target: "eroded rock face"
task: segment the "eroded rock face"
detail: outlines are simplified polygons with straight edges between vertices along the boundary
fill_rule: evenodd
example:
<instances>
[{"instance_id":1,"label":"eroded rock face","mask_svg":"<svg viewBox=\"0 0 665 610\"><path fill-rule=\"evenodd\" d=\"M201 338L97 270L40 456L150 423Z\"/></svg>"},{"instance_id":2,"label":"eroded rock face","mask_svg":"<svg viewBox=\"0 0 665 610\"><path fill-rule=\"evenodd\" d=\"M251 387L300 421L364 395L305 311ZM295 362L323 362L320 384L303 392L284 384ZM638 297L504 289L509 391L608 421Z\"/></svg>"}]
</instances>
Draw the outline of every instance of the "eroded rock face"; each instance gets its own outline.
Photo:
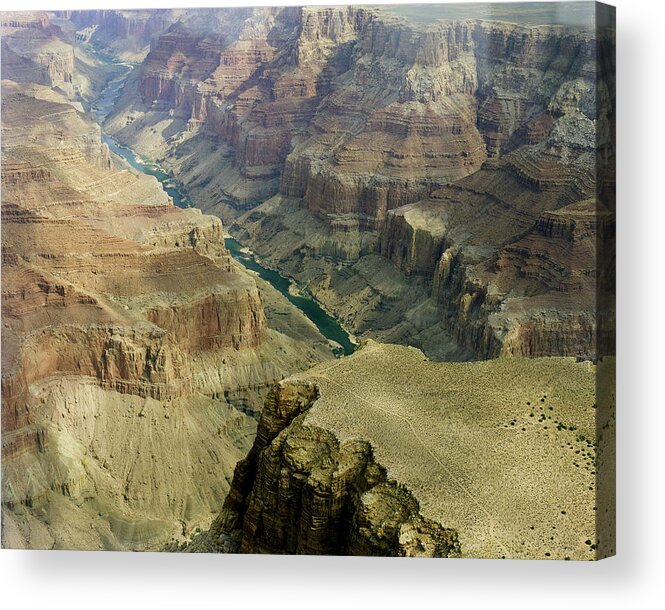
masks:
<instances>
[{"instance_id":1,"label":"eroded rock face","mask_svg":"<svg viewBox=\"0 0 665 610\"><path fill-rule=\"evenodd\" d=\"M375 461L370 444L360 439L342 442L330 431L303 423L304 416L317 397L318 391L313 383L287 381L277 385L267 397L255 443L247 458L237 465L232 487L221 514L207 533L191 545L190 551L218 549L244 553L334 554L388 556L419 556L444 557L460 555L457 533L421 516L416 498L406 489L388 478L385 469Z\"/></svg>"},{"instance_id":2,"label":"eroded rock face","mask_svg":"<svg viewBox=\"0 0 665 610\"><path fill-rule=\"evenodd\" d=\"M602 259L598 244L614 242L614 222L612 214L595 199L595 135L591 123L578 113L556 119L548 139L536 145L522 147L466 179L436 192L430 200L422 204L425 210L438 208L441 221L445 226L440 243L443 252L433 275L432 296L442 306L445 321L457 339L484 357L508 354L539 356L561 354L593 359L605 352L607 336L596 336L595 329L599 324L597 308L598 292L608 288L597 284L597 277L608 272L613 262Z\"/></svg>"},{"instance_id":3,"label":"eroded rock face","mask_svg":"<svg viewBox=\"0 0 665 610\"><path fill-rule=\"evenodd\" d=\"M227 491L234 463L248 450L256 425L254 418L268 384L317 360L333 357L329 349L307 343L326 342L313 328L302 342L267 326L263 293L274 307L275 298L235 265L225 247L222 221L197 210L177 208L155 178L134 172L102 143L101 131L72 92L39 78L37 82L2 81L2 319L3 547L154 550L198 527L207 527ZM25 35L23 61L35 57L31 42L41 49L45 28L52 33L46 17L21 14L20 20L5 16L11 45L18 32L36 30L35 38Z\"/></svg>"},{"instance_id":4,"label":"eroded rock face","mask_svg":"<svg viewBox=\"0 0 665 610\"><path fill-rule=\"evenodd\" d=\"M599 248L611 251L614 240L614 215L595 196L596 133L592 121L577 110L551 119L546 139L522 146L486 163L471 175L435 190L425 199L390 210L376 233L362 231L362 247L354 251L359 260L342 266L326 261L343 259L355 250L333 229L328 229L320 218L308 220L302 204L281 197L269 201L239 218L233 227L263 255L275 258L343 318L357 333L370 332L384 340L398 340L421 346L431 356L449 358L450 352L438 354L422 341L422 326L442 325L464 352L484 358L507 354L535 356L564 355L592 358L605 351L613 325L597 314L597 281L602 278L600 292L610 294L613 263ZM382 280L387 274L373 251L392 264L391 288ZM434 319L423 314L432 306L440 310ZM595 326L606 327L598 336ZM353 297L366 304L353 304Z\"/></svg>"},{"instance_id":5,"label":"eroded rock face","mask_svg":"<svg viewBox=\"0 0 665 610\"><path fill-rule=\"evenodd\" d=\"M190 376L183 370L172 372L166 362L183 361L184 354L199 350L256 348L265 338L267 331L261 301L255 286L248 278L235 272L225 249L221 224L217 219L175 208L154 180L109 167L108 149L101 143L99 129L85 120L80 112L63 100L40 99L16 92L9 83L3 89L3 152L8 160L3 166L3 207L6 289L3 295L4 312L20 336L28 336L41 360L38 366L25 366L32 377L77 372L97 376L105 383L116 376L129 389L154 376L148 354L162 353L160 369L167 378L186 379ZM110 353L105 335L123 335L122 326L131 328L133 346L128 351L145 354L131 359L122 348L119 352L122 363L135 362L130 367L100 366ZM61 324L71 327L64 339L50 337ZM87 328L88 323L109 323L119 330L100 328L99 343L95 326ZM57 117L58 125L37 120L31 114ZM147 194L141 203L125 202L122 195L137 196ZM33 120L33 136L25 138L26 124ZM44 327L43 340L28 333ZM89 366L82 350L84 345L90 345ZM145 390L150 395L163 399L162 391ZM60 310L71 306L71 317ZM50 352L57 356L54 360L42 356ZM178 386L162 378L158 383ZM71 220L72 210L76 210L77 221ZM56 139L61 144L56 148L50 144ZM76 341L71 334L81 333Z\"/></svg>"},{"instance_id":6,"label":"eroded rock face","mask_svg":"<svg viewBox=\"0 0 665 610\"><path fill-rule=\"evenodd\" d=\"M190 127L203 123L202 132L220 137L229 145L239 177L224 190L225 198L241 208L266 198L265 181L270 180L274 195L277 177L281 194L304 198L311 211L333 226L375 229L388 210L419 200L436 186L449 183L478 170L485 157L534 139L545 127L546 119L536 119L547 111L561 111L573 106L592 112L594 43L590 33L563 33L558 27L529 27L478 22L452 22L425 28L362 8L256 9L235 33L222 23L218 34L185 16L155 41L143 68L140 86L144 105L174 110L190 120ZM112 123L118 134L132 141L141 125L124 129L120 121ZM228 22L234 24L240 13L228 11Z\"/></svg>"},{"instance_id":7,"label":"eroded rock face","mask_svg":"<svg viewBox=\"0 0 665 610\"><path fill-rule=\"evenodd\" d=\"M408 275L416 274L432 277L435 269L436 263L442 255L445 244L445 226L438 206L418 203L403 206L388 214L377 245L378 253L389 260L401 271Z\"/></svg>"},{"instance_id":8,"label":"eroded rock face","mask_svg":"<svg viewBox=\"0 0 665 610\"><path fill-rule=\"evenodd\" d=\"M46 85L59 89L69 95L73 92L74 52L71 42L58 26L51 23L47 13L2 12L2 78L23 82L28 82Z\"/></svg>"},{"instance_id":9,"label":"eroded rock face","mask_svg":"<svg viewBox=\"0 0 665 610\"><path fill-rule=\"evenodd\" d=\"M536 224L567 206L600 197L609 213L612 176L595 176L596 155L611 128L597 101L608 99L608 74L595 72L596 57L606 46L589 27L532 26L473 20L416 24L365 8L264 9L228 14L229 22L244 17L242 27L217 34L186 16L155 40L141 72L142 101L127 100L108 124L119 137L164 157L193 192L201 206L235 223L232 228L259 253L299 279L356 332L419 345L435 357L491 357L501 354L595 356L604 339L596 337L592 274L600 232L579 239L587 245L564 248L559 238L540 234ZM542 235L540 249L560 251L539 273L532 265L542 255L513 246L528 233ZM393 291L378 285L386 274L374 255L379 254L398 269L398 283ZM438 335L449 334L457 345L438 353L426 344L427 327ZM161 143L147 134L156 122L185 134ZM535 273L544 274L538 288L523 279Z\"/></svg>"},{"instance_id":10,"label":"eroded rock face","mask_svg":"<svg viewBox=\"0 0 665 610\"><path fill-rule=\"evenodd\" d=\"M175 9L163 10L103 10L60 11L56 14L60 17L69 20L76 26L77 36L80 41L91 43L127 60L133 60L142 59L146 54L152 38L161 33L185 11Z\"/></svg>"},{"instance_id":11,"label":"eroded rock face","mask_svg":"<svg viewBox=\"0 0 665 610\"><path fill-rule=\"evenodd\" d=\"M305 196L315 214L334 217L350 210L358 223L357 198L361 195L367 199L366 217L380 218L385 210L415 200L426 191L420 182L424 175L446 182L476 169L485 156L481 137L475 128L474 73L469 28L443 28L435 34L423 33L397 21L386 24L368 9L348 7L321 9L257 9L235 32L223 22L216 36L186 17L157 39L143 66L140 86L143 104L154 109L171 109L189 120L190 128L204 122L203 132L220 137L232 147L239 178L225 193L242 208L267 193L261 184L269 180L274 191L280 182L283 194ZM124 129L120 121L110 120L119 137L131 139L140 124ZM333 188L338 196L338 210L324 208ZM375 154L376 139L382 141L383 159ZM446 153L441 154L440 138L448 144ZM236 12L228 12L229 23L235 23ZM369 173L376 176L374 183L367 183ZM402 142L408 132L407 146Z\"/></svg>"},{"instance_id":12,"label":"eroded rock face","mask_svg":"<svg viewBox=\"0 0 665 610\"><path fill-rule=\"evenodd\" d=\"M476 57L480 83L478 124L486 142L489 156L498 156L509 144L511 139L519 141L524 135L533 137L539 129L537 116L544 110L563 112L573 109L580 109L588 116L593 117L595 113L595 44L593 30L567 31L554 27L517 27L505 24L485 23L475 31Z\"/></svg>"}]
</instances>

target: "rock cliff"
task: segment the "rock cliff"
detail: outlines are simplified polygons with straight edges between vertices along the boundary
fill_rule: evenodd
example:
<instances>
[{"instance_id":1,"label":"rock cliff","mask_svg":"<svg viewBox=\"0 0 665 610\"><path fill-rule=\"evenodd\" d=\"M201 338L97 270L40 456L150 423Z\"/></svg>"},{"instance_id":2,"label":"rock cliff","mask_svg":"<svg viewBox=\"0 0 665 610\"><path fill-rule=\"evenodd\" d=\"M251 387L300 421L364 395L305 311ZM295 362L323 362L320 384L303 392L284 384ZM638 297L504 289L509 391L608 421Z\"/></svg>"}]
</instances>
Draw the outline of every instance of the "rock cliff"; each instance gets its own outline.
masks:
<instances>
[{"instance_id":1,"label":"rock cliff","mask_svg":"<svg viewBox=\"0 0 665 610\"><path fill-rule=\"evenodd\" d=\"M593 170L604 121L597 102L606 95L611 65L596 73L596 57L604 48L590 25L573 28L470 20L437 21L427 25L366 8L261 9L227 13L229 24L242 23L235 30L220 23L218 33L185 16L154 41L137 81L142 99L126 95L108 125L118 136L166 162L195 195L201 208L219 215L262 256L290 272L358 333L418 345L435 357L491 357L500 354L596 356L598 350L593 281L578 280L574 290L544 279L537 291L519 278L535 272L512 245L533 232L542 215L603 195L601 207L614 210ZM559 277L589 278L593 273L598 232L580 248L559 248ZM175 134L168 141L153 135L156 124ZM397 275L385 269L377 254L397 268ZM390 273L395 288L376 285ZM492 276L503 265L500 282ZM520 271L506 273L509 264ZM428 333L441 341L427 341Z\"/></svg>"},{"instance_id":2,"label":"rock cliff","mask_svg":"<svg viewBox=\"0 0 665 610\"><path fill-rule=\"evenodd\" d=\"M143 59L148 50L152 38L165 30L183 14L184 10L86 10L60 11L56 13L59 17L67 20L75 25L77 32L77 40L89 43L127 61L135 61Z\"/></svg>"},{"instance_id":3,"label":"rock cliff","mask_svg":"<svg viewBox=\"0 0 665 610\"><path fill-rule=\"evenodd\" d=\"M606 337L596 337L595 328L600 324L596 305L598 296L597 275L606 272L612 261L604 261L599 253L599 244L614 242L614 220L611 212L595 200L595 134L590 121L575 113L556 119L548 138L538 145L525 146L452 186L436 191L424 205L427 210L437 208L446 229L439 245L443 252L433 275L432 296L442 308L445 322L457 340L483 357L507 354L538 356L561 354L589 358L605 353Z\"/></svg>"},{"instance_id":4,"label":"rock cliff","mask_svg":"<svg viewBox=\"0 0 665 610\"><path fill-rule=\"evenodd\" d=\"M229 147L235 166L235 179L225 176L226 196L242 208L281 188L283 194L305 196L315 214L343 215L350 205L352 215L358 216L356 199L363 193L368 202L367 216L381 217L387 207L396 207L427 191L421 182L437 178L445 182L473 171L485 158L483 142L475 127L474 68L470 62L470 31L444 27L435 34L421 32L396 20L386 25L371 9L346 8L257 10L235 31L224 23L216 36L196 28L185 17L156 40L144 64L139 85L144 109L153 110L153 120L160 120L157 112L169 109L189 119L189 129L204 123L202 132L222 139ZM141 132L150 129L150 116L125 126L122 111L109 125L122 138L140 145ZM341 197L338 210L319 209L333 191ZM382 158L377 157L374 148L377 137L382 143ZM135 104L123 114L133 116L137 110ZM369 173L377 174L374 184L366 181ZM228 22L233 25L238 14L230 12ZM442 152L440 138L446 140L448 151ZM461 50L440 51L444 44ZM402 141L408 132L410 145L405 148Z\"/></svg>"},{"instance_id":5,"label":"rock cliff","mask_svg":"<svg viewBox=\"0 0 665 610\"><path fill-rule=\"evenodd\" d=\"M226 143L239 176L223 195L241 208L266 198L267 181L286 196L303 197L314 214L321 216L329 225L375 227L389 209L417 200L432 189L432 184L446 184L477 170L488 153L492 155L528 139L544 129L536 119L554 103L580 104L588 111L593 104L593 39L589 32L567 32L555 27L505 25L482 22L443 22L427 28L362 7L255 10L235 31L222 23L216 36L185 16L155 41L142 69L139 91L148 110L158 101L157 110L174 110ZM120 116L111 125L121 138L140 141L138 131L150 129L149 118L125 128ZM229 11L227 17L230 24L247 15Z\"/></svg>"},{"instance_id":6,"label":"rock cliff","mask_svg":"<svg viewBox=\"0 0 665 610\"><path fill-rule=\"evenodd\" d=\"M352 329L386 340L405 342L423 347L430 356L449 358L451 353L422 342L424 327L436 328L439 346L447 342L438 332L442 327L462 352L484 358L505 354L536 356L567 354L591 359L606 352L614 324L597 312L598 294L611 294L613 259L602 254L613 250L614 224L612 209L596 200L598 186L595 179L596 135L594 123L577 109L566 113L549 115L547 135L539 142L520 146L496 159L488 159L479 170L466 177L432 191L427 198L389 210L376 233L363 232L358 262L348 262L342 267L333 261L347 258L352 248L329 230L321 219L308 219L304 204L277 197L238 218L233 227L260 252L286 267L332 309L340 312ZM398 272L391 275L392 288L379 287L386 270L375 254L388 261ZM599 336L594 329L604 326ZM432 316L432 306L440 311Z\"/></svg>"},{"instance_id":7,"label":"rock cliff","mask_svg":"<svg viewBox=\"0 0 665 610\"><path fill-rule=\"evenodd\" d=\"M268 386L286 375L333 356L325 340L312 326L296 337L268 322L265 313L282 307L269 287L260 286L234 263L224 245L222 221L197 210L177 208L155 178L133 171L103 143L100 127L75 99L76 93L37 78L38 82L2 81L2 302L3 324L2 361L3 547L153 549L208 525L226 493L234 464L247 450L256 427L255 418ZM41 49L44 31L51 28L46 17L19 14L20 19L4 15L3 26L19 32L36 29L34 44ZM296 327L304 325L303 316L290 310L282 315ZM28 35L22 41L22 59L35 57Z\"/></svg>"},{"instance_id":8,"label":"rock cliff","mask_svg":"<svg viewBox=\"0 0 665 610\"><path fill-rule=\"evenodd\" d=\"M74 50L71 42L57 25L52 24L47 13L3 12L1 29L2 39L2 79L41 84L56 88L67 94L73 93L74 60Z\"/></svg>"}]
</instances>

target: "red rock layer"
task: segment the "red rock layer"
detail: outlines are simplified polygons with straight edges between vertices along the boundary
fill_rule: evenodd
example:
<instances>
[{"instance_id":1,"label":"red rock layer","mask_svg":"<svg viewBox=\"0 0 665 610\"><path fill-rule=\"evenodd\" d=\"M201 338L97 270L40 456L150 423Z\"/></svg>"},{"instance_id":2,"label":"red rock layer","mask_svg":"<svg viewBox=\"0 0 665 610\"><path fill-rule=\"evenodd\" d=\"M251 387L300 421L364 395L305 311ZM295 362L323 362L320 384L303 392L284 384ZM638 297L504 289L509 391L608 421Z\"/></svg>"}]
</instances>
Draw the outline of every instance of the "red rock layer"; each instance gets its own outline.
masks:
<instances>
[{"instance_id":1,"label":"red rock layer","mask_svg":"<svg viewBox=\"0 0 665 610\"><path fill-rule=\"evenodd\" d=\"M102 144L99 127L60 94L38 85L21 85L3 81L2 248L3 272L2 308L4 325L2 351L3 430L16 430L31 423L31 387L45 380L70 375L93 377L103 388L163 400L189 394L192 390L191 356L196 353L251 349L261 344L267 332L262 303L252 279L234 271L223 243L223 229L218 218L204 216L197 210L177 209L154 179L111 166L107 147Z\"/></svg>"},{"instance_id":2,"label":"red rock layer","mask_svg":"<svg viewBox=\"0 0 665 610\"><path fill-rule=\"evenodd\" d=\"M553 113L566 112L572 104L587 109L592 104L594 44L591 32L568 32L556 27L532 27L480 22L453 22L424 27L382 16L369 9L346 7L256 11L234 35L225 29L214 41L204 28L185 18L156 40L143 68L142 93L148 106L156 100L190 118L190 128L199 127L230 144L241 186L230 187L223 195L243 209L266 197L266 189L257 186L279 178L281 194L304 199L309 209L335 231L376 230L389 210L417 201L437 187L459 179L479 169L486 155L542 140L550 130Z\"/></svg>"},{"instance_id":3,"label":"red rock layer","mask_svg":"<svg viewBox=\"0 0 665 610\"><path fill-rule=\"evenodd\" d=\"M215 209L219 200L241 209L251 208L279 190L282 196L301 199L319 233L313 255L351 262L376 250L407 275L420 275L432 284L432 298L440 305L446 326L464 346L484 356L502 352L593 354L595 338L586 331L594 324L591 284L582 277L591 270L595 244L588 238L585 251L553 245L558 238L539 236L549 244L547 260L518 245L525 235L537 235L536 224L566 205L596 197L596 43L594 30L478 21L444 22L423 26L380 15L370 9L346 7L253 11L235 34L227 30L215 37L188 18L155 41L142 75L151 95L162 95L164 106L189 119L190 128L215 141L203 150L223 149L224 180L206 175L219 166L212 162L199 173L189 160L184 179L191 179L204 209ZM539 328L540 300L523 301L523 317L514 312L499 316L516 292L530 300L538 282L547 295L582 294L584 299L554 300L587 339L578 344L562 330L564 323L548 312ZM515 326L534 328L531 339L515 339ZM492 278L490 268L505 269ZM505 270L515 267L521 270L512 276ZM528 288L519 274L531 279Z\"/></svg>"}]
</instances>

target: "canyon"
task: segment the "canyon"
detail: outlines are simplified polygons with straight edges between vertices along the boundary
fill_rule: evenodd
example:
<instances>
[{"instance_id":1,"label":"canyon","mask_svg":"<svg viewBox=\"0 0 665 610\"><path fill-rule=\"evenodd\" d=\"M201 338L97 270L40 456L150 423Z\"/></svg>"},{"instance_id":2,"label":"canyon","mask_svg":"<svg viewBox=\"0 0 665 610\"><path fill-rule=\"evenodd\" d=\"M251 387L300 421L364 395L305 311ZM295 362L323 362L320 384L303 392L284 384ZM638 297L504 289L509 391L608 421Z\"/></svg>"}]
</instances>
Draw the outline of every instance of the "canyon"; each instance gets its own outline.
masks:
<instances>
[{"instance_id":1,"label":"canyon","mask_svg":"<svg viewBox=\"0 0 665 610\"><path fill-rule=\"evenodd\" d=\"M133 171L102 142L101 129L58 81L46 84L11 81L16 59L9 53L9 66L3 65L2 102L2 305L3 545L39 548L156 548L209 520L223 497L234 464L249 447L264 394L275 380L334 356L325 337L278 293L239 269L224 246L222 222L197 210L177 208L156 179ZM67 48L67 37L44 16L21 23L21 15L8 17L2 41L10 46L28 28L56 38ZM277 330L270 318L285 317Z\"/></svg>"},{"instance_id":2,"label":"canyon","mask_svg":"<svg viewBox=\"0 0 665 610\"><path fill-rule=\"evenodd\" d=\"M527 11L515 22L459 17L427 21L386 9L345 6L2 14L3 546L229 552L597 559L614 553L611 483L613 463L614 245L614 33L591 17L573 25L552 25ZM310 298L361 343L356 353L339 358L339 346L290 299L292 289ZM281 291L261 269L278 272L290 289ZM234 256L224 243L229 234L239 241ZM145 175L148 160L166 179ZM99 95L117 85L108 105Z\"/></svg>"},{"instance_id":3,"label":"canyon","mask_svg":"<svg viewBox=\"0 0 665 610\"><path fill-rule=\"evenodd\" d=\"M611 37L597 42L593 28L472 21L436 22L429 27L367 8L340 7L321 9L261 9L221 23L184 16L152 42L151 49L105 124L110 133L173 170L203 210L220 216L239 239L270 264L286 271L338 316L351 331L385 341L416 345L436 359L490 357L509 352L530 356L567 355L596 359L612 332L611 323L602 337L595 334L595 290L611 293L611 285L596 285L596 242L613 243L612 172L596 177L597 148L611 158L611 109L599 115L596 100L607 98L613 84L595 68L597 56L611 46ZM546 215L556 214L563 224L581 222L575 214L564 220L566 206L583 202L602 211L583 229L565 238L539 230ZM531 249L515 246L530 231ZM582 258L570 250L589 252L580 268ZM511 272L529 281L507 280Z\"/></svg>"}]
</instances>

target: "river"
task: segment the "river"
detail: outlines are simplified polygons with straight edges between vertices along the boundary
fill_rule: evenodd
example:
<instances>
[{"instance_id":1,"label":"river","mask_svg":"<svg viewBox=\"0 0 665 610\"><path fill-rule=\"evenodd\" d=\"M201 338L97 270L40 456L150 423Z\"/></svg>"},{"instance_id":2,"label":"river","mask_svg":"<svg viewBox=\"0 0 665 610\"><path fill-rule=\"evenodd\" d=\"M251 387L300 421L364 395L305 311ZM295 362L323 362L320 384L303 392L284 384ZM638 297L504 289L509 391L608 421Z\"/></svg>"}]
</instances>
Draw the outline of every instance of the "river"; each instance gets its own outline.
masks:
<instances>
[{"instance_id":1,"label":"river","mask_svg":"<svg viewBox=\"0 0 665 610\"><path fill-rule=\"evenodd\" d=\"M233 237L225 237L225 244L232 257L246 268L256 273L276 289L315 324L321 334L339 346L335 351L337 355L349 355L356 349L356 345L338 321L324 310L320 304L292 281L275 270L262 265L251 252ZM130 166L136 170L155 177L177 206L182 208L191 207L193 203L184 192L184 187L167 171L158 164L142 158L133 150L102 131L102 139L113 153L123 158ZM99 96L91 105L91 110L101 126L112 110L126 80L136 65L120 61L113 57L100 52L90 45L85 45L86 49L101 61L114 64L123 69L117 77L111 79Z\"/></svg>"},{"instance_id":2,"label":"river","mask_svg":"<svg viewBox=\"0 0 665 610\"><path fill-rule=\"evenodd\" d=\"M292 281L275 270L266 267L257 261L255 256L239 242L230 236L225 239L225 244L234 259L241 263L244 267L255 272L263 279L269 283L283 295L295 306L299 309L315 324L322 335L340 345L340 351L345 355L349 355L356 349L356 345L352 342L349 335L334 317L330 316L320 305L316 300L311 297ZM296 291L292 290L295 285Z\"/></svg>"}]
</instances>

